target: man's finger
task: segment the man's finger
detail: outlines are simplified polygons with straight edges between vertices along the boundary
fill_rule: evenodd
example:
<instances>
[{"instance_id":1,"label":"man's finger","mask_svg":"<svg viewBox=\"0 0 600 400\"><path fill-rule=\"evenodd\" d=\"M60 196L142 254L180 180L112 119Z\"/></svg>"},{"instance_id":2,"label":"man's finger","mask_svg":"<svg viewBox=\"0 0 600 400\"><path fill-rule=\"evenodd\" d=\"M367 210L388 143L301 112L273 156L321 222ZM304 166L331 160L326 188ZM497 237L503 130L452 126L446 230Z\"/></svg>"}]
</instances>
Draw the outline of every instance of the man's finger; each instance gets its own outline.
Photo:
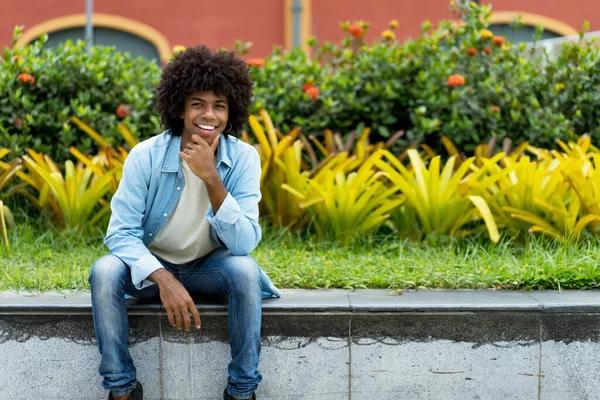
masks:
<instances>
[{"instance_id":1,"label":"man's finger","mask_svg":"<svg viewBox=\"0 0 600 400\"><path fill-rule=\"evenodd\" d=\"M190 328L191 322L188 310L186 308L186 310L182 312L183 319L184 325L184 329L187 333L188 332Z\"/></svg>"},{"instance_id":2,"label":"man's finger","mask_svg":"<svg viewBox=\"0 0 600 400\"><path fill-rule=\"evenodd\" d=\"M199 314L197 309L194 304L194 306L190 308L190 309L194 323L194 326L197 328L195 329L200 329L201 325L201 322Z\"/></svg>"},{"instance_id":3,"label":"man's finger","mask_svg":"<svg viewBox=\"0 0 600 400\"><path fill-rule=\"evenodd\" d=\"M193 134L191 137L191 142L192 142L198 145L202 145L203 143L207 143L203 140L201 136L197 134Z\"/></svg>"},{"instance_id":4,"label":"man's finger","mask_svg":"<svg viewBox=\"0 0 600 400\"><path fill-rule=\"evenodd\" d=\"M174 318L173 313L171 310L167 310L166 309L168 318L170 326L175 326L175 322Z\"/></svg>"},{"instance_id":5,"label":"man's finger","mask_svg":"<svg viewBox=\"0 0 600 400\"><path fill-rule=\"evenodd\" d=\"M182 316L180 311L178 309L175 313L176 321L176 325L178 329L181 329L182 327Z\"/></svg>"},{"instance_id":6,"label":"man's finger","mask_svg":"<svg viewBox=\"0 0 600 400\"><path fill-rule=\"evenodd\" d=\"M214 140L210 147L213 152L214 153L219 144L220 134L214 139Z\"/></svg>"}]
</instances>

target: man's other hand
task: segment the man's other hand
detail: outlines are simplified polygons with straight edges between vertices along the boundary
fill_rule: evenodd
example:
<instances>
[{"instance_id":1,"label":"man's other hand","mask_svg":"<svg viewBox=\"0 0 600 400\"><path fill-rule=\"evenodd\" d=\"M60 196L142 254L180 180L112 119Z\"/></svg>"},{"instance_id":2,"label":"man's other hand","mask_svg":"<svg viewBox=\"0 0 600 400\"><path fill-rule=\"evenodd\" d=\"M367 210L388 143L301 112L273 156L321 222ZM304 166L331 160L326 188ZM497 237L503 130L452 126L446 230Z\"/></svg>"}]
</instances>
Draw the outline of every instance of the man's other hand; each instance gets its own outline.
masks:
<instances>
[{"instance_id":1,"label":"man's other hand","mask_svg":"<svg viewBox=\"0 0 600 400\"><path fill-rule=\"evenodd\" d=\"M159 288L161 301L166 310L170 325L175 326L179 329L183 327L186 332L190 330L191 322L190 313L191 313L196 329L200 329L201 323L199 314L194 302L188 292L184 287L171 273L164 269L158 269L151 274L148 279L157 284Z\"/></svg>"}]
</instances>

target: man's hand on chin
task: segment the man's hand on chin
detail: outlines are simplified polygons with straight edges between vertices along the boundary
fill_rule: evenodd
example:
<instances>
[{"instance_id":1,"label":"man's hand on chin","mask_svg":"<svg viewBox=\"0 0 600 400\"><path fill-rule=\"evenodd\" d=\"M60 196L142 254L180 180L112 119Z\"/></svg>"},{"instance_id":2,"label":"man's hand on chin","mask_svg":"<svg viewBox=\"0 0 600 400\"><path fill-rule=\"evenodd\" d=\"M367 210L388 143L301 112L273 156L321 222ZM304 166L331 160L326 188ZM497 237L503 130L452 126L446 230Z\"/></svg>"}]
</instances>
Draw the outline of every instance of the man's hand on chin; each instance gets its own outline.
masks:
<instances>
[{"instance_id":1,"label":"man's hand on chin","mask_svg":"<svg viewBox=\"0 0 600 400\"><path fill-rule=\"evenodd\" d=\"M216 168L215 161L215 152L219 144L220 133L210 145L201 137L197 134L193 134L190 142L187 143L185 148L179 153L180 158L185 160L192 172L197 176L205 183L214 215L216 214L227 196L227 191Z\"/></svg>"},{"instance_id":2,"label":"man's hand on chin","mask_svg":"<svg viewBox=\"0 0 600 400\"><path fill-rule=\"evenodd\" d=\"M186 145L186 147L178 154L182 159L186 161L193 173L205 182L209 182L214 180L219 177L215 164L215 152L219 144L220 134L216 137L210 145L198 134L193 134L190 141Z\"/></svg>"}]
</instances>

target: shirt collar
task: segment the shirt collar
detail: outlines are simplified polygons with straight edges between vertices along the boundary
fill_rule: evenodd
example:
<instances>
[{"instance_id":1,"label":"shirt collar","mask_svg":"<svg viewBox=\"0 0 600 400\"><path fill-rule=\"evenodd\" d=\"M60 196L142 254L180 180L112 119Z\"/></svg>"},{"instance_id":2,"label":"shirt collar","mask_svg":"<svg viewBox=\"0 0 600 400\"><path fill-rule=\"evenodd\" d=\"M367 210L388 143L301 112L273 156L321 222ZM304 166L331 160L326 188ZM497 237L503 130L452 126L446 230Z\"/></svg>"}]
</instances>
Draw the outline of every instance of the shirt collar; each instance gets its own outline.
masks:
<instances>
[{"instance_id":1,"label":"shirt collar","mask_svg":"<svg viewBox=\"0 0 600 400\"><path fill-rule=\"evenodd\" d=\"M162 167L162 172L178 172L180 165L180 159L179 154L181 146L181 136L177 136L173 135L169 132L170 139L168 144L167 149L165 160Z\"/></svg>"},{"instance_id":2,"label":"shirt collar","mask_svg":"<svg viewBox=\"0 0 600 400\"><path fill-rule=\"evenodd\" d=\"M230 150L231 152L231 144L230 140L238 140L235 138L231 139L230 137L226 137L221 133L219 141L219 145L217 149L217 154L216 167L219 167L220 164L223 163L230 167L232 166L231 157Z\"/></svg>"}]
</instances>

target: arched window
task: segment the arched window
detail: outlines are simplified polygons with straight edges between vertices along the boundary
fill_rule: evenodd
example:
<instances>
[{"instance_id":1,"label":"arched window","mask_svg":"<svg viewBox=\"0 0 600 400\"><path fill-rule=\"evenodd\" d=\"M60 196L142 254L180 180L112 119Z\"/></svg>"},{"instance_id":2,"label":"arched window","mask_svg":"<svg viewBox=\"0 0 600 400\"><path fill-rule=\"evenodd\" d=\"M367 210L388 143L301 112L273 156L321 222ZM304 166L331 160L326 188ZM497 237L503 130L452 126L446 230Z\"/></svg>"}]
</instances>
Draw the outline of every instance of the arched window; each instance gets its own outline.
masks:
<instances>
[{"instance_id":1,"label":"arched window","mask_svg":"<svg viewBox=\"0 0 600 400\"><path fill-rule=\"evenodd\" d=\"M505 36L507 40L513 43L528 42L532 42L535 35L536 30L537 29L533 26L526 25L514 31L510 24L490 24L489 29L496 35ZM546 30L543 31L541 39L550 39L558 37L562 36L556 33Z\"/></svg>"},{"instance_id":2,"label":"arched window","mask_svg":"<svg viewBox=\"0 0 600 400\"><path fill-rule=\"evenodd\" d=\"M166 38L157 30L140 22L117 16L102 14L93 14L94 34L94 43L100 45L115 46L117 50L130 52L134 56L142 56L150 60L154 59L163 64L167 63L173 52ZM46 46L53 47L67 40L85 39L85 13L54 19L35 26L24 32L17 42L17 46L23 46L37 39L42 33L46 33L50 36Z\"/></svg>"},{"instance_id":3,"label":"arched window","mask_svg":"<svg viewBox=\"0 0 600 400\"><path fill-rule=\"evenodd\" d=\"M538 25L541 25L545 28L541 39L550 39L558 37L576 35L578 34L577 30L566 23L547 17L537 14L515 11L499 11L491 13L490 22L490 29L494 34L504 36L510 41L514 43L523 42L532 42ZM520 21L524 26L515 31L511 26L512 21L516 16L520 16Z\"/></svg>"},{"instance_id":4,"label":"arched window","mask_svg":"<svg viewBox=\"0 0 600 400\"><path fill-rule=\"evenodd\" d=\"M94 27L94 45L114 46L117 51L128 52L134 57L141 56L149 60L154 60L160 63L160 56L156 47L150 42L136 35L126 32L109 28ZM50 48L55 47L68 40L85 40L85 29L82 27L75 27L61 30L49 33L48 41L45 46Z\"/></svg>"}]
</instances>

